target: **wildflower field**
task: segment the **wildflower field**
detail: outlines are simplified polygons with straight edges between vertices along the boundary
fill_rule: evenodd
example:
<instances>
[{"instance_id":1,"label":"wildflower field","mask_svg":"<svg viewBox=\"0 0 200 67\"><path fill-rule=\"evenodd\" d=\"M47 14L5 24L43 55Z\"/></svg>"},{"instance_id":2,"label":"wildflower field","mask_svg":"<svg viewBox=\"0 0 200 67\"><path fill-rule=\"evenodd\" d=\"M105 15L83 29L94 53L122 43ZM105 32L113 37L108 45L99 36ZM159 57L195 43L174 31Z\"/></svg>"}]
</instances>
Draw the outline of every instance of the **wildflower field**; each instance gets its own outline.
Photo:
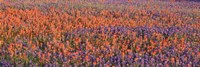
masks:
<instances>
[{"instance_id":1,"label":"wildflower field","mask_svg":"<svg viewBox=\"0 0 200 67\"><path fill-rule=\"evenodd\" d=\"M192 1L158 0L0 0L0 67L112 67L180 67L184 66L189 67L200 67L200 2L197 0Z\"/></svg>"}]
</instances>

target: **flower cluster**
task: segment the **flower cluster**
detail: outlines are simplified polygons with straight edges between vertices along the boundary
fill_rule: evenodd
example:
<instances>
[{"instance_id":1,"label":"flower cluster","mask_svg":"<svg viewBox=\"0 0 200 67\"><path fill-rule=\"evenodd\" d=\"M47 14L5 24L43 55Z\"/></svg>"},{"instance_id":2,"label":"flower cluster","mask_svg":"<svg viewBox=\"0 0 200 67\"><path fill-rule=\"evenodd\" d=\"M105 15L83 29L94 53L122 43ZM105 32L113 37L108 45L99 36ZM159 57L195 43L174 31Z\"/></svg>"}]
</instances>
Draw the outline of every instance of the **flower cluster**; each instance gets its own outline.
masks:
<instances>
[{"instance_id":1,"label":"flower cluster","mask_svg":"<svg viewBox=\"0 0 200 67\"><path fill-rule=\"evenodd\" d=\"M33 4L25 1L15 2L11 2L7 1L0 3L2 9L0 9L0 66L8 67L17 66L29 66L33 67L38 66L46 67L73 66L101 66L99 67L116 66L120 67L123 66L138 67L136 66L146 67L181 66L196 67L200 66L200 19L199 8L197 3L191 2L190 3L157 1L126 1L122 0L114 2L113 0L104 1L104 0L99 1L95 0L94 2L84 1L79 2L75 1L65 1L67 2L57 0L53 1L46 1L46 3L41 3L37 0ZM190 9L184 5L190 5L193 4ZM25 4L22 6L14 6L21 3ZM163 7L157 7L162 3ZM120 4L120 5L115 7L113 6ZM186 9L189 10L182 11ZM128 9L124 9L124 7Z\"/></svg>"}]
</instances>

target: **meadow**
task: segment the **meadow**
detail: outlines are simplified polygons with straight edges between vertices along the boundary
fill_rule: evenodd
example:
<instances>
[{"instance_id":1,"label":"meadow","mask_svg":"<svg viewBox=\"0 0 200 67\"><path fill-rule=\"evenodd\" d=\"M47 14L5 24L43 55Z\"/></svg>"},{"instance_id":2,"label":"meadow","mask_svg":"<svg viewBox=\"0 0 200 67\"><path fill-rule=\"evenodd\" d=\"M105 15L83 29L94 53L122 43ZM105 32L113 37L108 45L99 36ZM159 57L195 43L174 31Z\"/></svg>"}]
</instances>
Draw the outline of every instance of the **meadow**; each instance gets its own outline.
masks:
<instances>
[{"instance_id":1,"label":"meadow","mask_svg":"<svg viewBox=\"0 0 200 67\"><path fill-rule=\"evenodd\" d=\"M200 67L200 2L194 1L180 1L149 0L81 0L14 0L0 0L0 66L5 67L112 67L169 67L180 67L184 66L189 67Z\"/></svg>"}]
</instances>

